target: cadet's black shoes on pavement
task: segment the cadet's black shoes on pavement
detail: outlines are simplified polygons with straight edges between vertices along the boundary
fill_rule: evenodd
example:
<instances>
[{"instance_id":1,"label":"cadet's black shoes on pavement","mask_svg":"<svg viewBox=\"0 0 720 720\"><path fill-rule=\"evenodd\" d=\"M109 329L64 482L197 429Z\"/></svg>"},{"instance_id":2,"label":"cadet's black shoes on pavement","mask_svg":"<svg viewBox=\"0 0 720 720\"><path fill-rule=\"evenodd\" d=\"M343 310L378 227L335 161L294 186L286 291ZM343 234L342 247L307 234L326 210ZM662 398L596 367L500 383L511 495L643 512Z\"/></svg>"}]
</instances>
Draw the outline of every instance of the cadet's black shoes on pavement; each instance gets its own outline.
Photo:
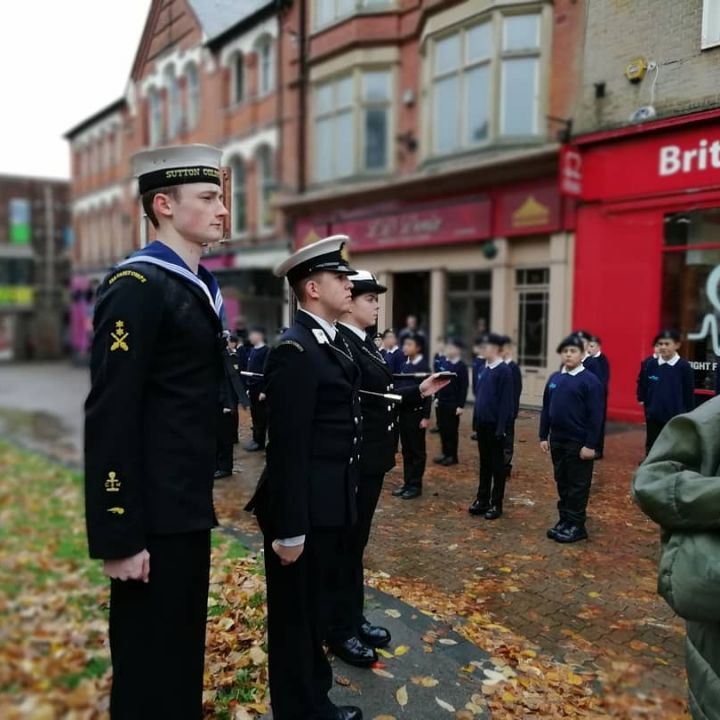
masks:
<instances>
[{"instance_id":1,"label":"cadet's black shoes on pavement","mask_svg":"<svg viewBox=\"0 0 720 720\"><path fill-rule=\"evenodd\" d=\"M489 510L489 506L481 504L479 500L476 499L467 510L472 515L477 516L484 515Z\"/></svg>"},{"instance_id":2,"label":"cadet's black shoes on pavement","mask_svg":"<svg viewBox=\"0 0 720 720\"><path fill-rule=\"evenodd\" d=\"M555 540L558 533L564 531L567 526L567 521L563 520L559 520L555 525L555 526L547 530L546 535L549 539Z\"/></svg>"},{"instance_id":3,"label":"cadet's black shoes on pavement","mask_svg":"<svg viewBox=\"0 0 720 720\"><path fill-rule=\"evenodd\" d=\"M422 495L422 489L418 486L408 486L405 490L399 497L404 500L414 499Z\"/></svg>"},{"instance_id":4,"label":"cadet's black shoes on pavement","mask_svg":"<svg viewBox=\"0 0 720 720\"><path fill-rule=\"evenodd\" d=\"M437 463L443 466L449 466L453 465L458 464L458 458L446 457L439 463Z\"/></svg>"},{"instance_id":5,"label":"cadet's black shoes on pavement","mask_svg":"<svg viewBox=\"0 0 720 720\"><path fill-rule=\"evenodd\" d=\"M392 496L397 497L399 497L403 495L408 488L409 487L405 484L401 486L392 491Z\"/></svg>"},{"instance_id":6,"label":"cadet's black shoes on pavement","mask_svg":"<svg viewBox=\"0 0 720 720\"><path fill-rule=\"evenodd\" d=\"M557 542L562 543L572 543L583 540L588 539L588 534L584 526L585 525L566 525L564 529L557 531L553 539Z\"/></svg>"},{"instance_id":7,"label":"cadet's black shoes on pavement","mask_svg":"<svg viewBox=\"0 0 720 720\"><path fill-rule=\"evenodd\" d=\"M232 472L231 471L223 470L216 470L214 474L214 479L216 480L232 476Z\"/></svg>"},{"instance_id":8,"label":"cadet's black shoes on pavement","mask_svg":"<svg viewBox=\"0 0 720 720\"><path fill-rule=\"evenodd\" d=\"M360 708L353 706L336 706L331 714L327 715L323 715L323 720L363 720L363 715Z\"/></svg>"},{"instance_id":9,"label":"cadet's black shoes on pavement","mask_svg":"<svg viewBox=\"0 0 720 720\"><path fill-rule=\"evenodd\" d=\"M340 659L349 664L358 667L368 667L377 662L378 656L374 649L366 644L356 637L352 637L341 643L330 643L329 646L333 654Z\"/></svg>"},{"instance_id":10,"label":"cadet's black shoes on pavement","mask_svg":"<svg viewBox=\"0 0 720 720\"><path fill-rule=\"evenodd\" d=\"M382 627L373 625L368 622L364 622L359 629L359 636L361 640L369 646L376 648L383 648L390 644L391 640L391 634L387 629Z\"/></svg>"},{"instance_id":11,"label":"cadet's black shoes on pavement","mask_svg":"<svg viewBox=\"0 0 720 720\"><path fill-rule=\"evenodd\" d=\"M433 462L437 464L441 464L446 460L446 456L441 454L441 455L436 456L433 458Z\"/></svg>"},{"instance_id":12,"label":"cadet's black shoes on pavement","mask_svg":"<svg viewBox=\"0 0 720 720\"><path fill-rule=\"evenodd\" d=\"M495 506L491 506L487 511L484 516L485 519L490 520L494 520L499 518L502 514L502 509Z\"/></svg>"}]
</instances>

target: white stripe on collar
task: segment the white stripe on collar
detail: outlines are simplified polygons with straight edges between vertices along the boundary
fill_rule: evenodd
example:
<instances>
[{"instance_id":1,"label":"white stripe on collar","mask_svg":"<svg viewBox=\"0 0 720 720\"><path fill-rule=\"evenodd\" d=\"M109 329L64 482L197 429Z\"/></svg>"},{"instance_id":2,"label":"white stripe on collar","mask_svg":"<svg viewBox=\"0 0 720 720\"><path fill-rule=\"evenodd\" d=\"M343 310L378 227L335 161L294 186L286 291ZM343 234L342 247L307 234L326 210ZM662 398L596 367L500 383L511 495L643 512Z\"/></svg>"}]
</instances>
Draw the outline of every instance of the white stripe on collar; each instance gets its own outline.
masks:
<instances>
[{"instance_id":1,"label":"white stripe on collar","mask_svg":"<svg viewBox=\"0 0 720 720\"><path fill-rule=\"evenodd\" d=\"M586 370L585 367L581 364L574 369L569 371L564 365L561 371L562 374L568 374L572 376L575 376Z\"/></svg>"},{"instance_id":2,"label":"white stripe on collar","mask_svg":"<svg viewBox=\"0 0 720 720\"><path fill-rule=\"evenodd\" d=\"M672 368L680 360L680 356L676 353L670 360L665 360L658 356L657 361L659 366L666 364L670 365Z\"/></svg>"}]
</instances>

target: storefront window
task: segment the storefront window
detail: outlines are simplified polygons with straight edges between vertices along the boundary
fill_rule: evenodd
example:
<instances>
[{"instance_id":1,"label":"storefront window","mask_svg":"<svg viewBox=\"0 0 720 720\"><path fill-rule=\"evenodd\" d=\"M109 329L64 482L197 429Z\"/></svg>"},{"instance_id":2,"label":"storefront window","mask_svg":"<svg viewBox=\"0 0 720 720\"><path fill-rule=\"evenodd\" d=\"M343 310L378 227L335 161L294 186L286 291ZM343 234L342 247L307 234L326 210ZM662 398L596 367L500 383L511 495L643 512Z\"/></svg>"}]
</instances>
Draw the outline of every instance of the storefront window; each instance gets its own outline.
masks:
<instances>
[{"instance_id":1,"label":"storefront window","mask_svg":"<svg viewBox=\"0 0 720 720\"><path fill-rule=\"evenodd\" d=\"M700 395L711 396L715 389L715 367L720 351L720 332L718 328L720 317L720 209L709 209L665 216L665 250L663 258L663 284L661 322L662 327L674 328L680 332L683 342L681 353L691 364L694 370L696 392Z\"/></svg>"},{"instance_id":2,"label":"storefront window","mask_svg":"<svg viewBox=\"0 0 720 720\"><path fill-rule=\"evenodd\" d=\"M491 307L491 294L492 276L490 271L483 272L457 273L447 273L447 334L460 337L464 340L467 348L471 348L476 336L488 330L490 321Z\"/></svg>"},{"instance_id":3,"label":"storefront window","mask_svg":"<svg viewBox=\"0 0 720 720\"><path fill-rule=\"evenodd\" d=\"M545 268L534 268L516 270L516 289L518 293L518 339L517 346L518 364L525 367L547 367L547 338L549 307L549 269Z\"/></svg>"}]
</instances>

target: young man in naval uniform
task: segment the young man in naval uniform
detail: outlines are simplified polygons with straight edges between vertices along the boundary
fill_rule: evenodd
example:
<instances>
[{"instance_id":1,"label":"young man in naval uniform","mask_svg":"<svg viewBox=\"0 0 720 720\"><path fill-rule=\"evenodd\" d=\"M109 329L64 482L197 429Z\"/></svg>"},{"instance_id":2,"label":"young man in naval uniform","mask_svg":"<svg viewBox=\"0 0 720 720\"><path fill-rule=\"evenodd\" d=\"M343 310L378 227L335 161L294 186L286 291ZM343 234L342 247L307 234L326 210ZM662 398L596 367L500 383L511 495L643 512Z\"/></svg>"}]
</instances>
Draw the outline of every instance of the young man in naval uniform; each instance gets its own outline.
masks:
<instances>
[{"instance_id":1,"label":"young man in naval uniform","mask_svg":"<svg viewBox=\"0 0 720 720\"><path fill-rule=\"evenodd\" d=\"M347 277L355 271L349 266L345 247L349 238L335 235L302 248L275 269L276 276L287 277L300 305L294 323L282 336L267 358L264 377L268 419L267 464L248 509L255 511L265 539L270 694L274 720L362 720L361 709L349 706L336 707L327 697L334 679L324 648L330 617L342 580L349 532L356 520L356 496L361 427L359 391L360 375L348 347L334 323L350 307L352 282Z\"/></svg>"},{"instance_id":2,"label":"young man in naval uniform","mask_svg":"<svg viewBox=\"0 0 720 720\"><path fill-rule=\"evenodd\" d=\"M368 542L373 518L381 492L385 474L395 466L395 427L397 411L394 403L383 396L389 393L401 396L404 403L420 404L423 399L441 390L450 381L429 377L419 384L396 390L393 383L393 371L366 331L376 325L379 309L379 296L387 291L372 273L363 270L349 277L353 284L351 305L347 312L343 314L337 326L360 370L362 395L362 432L358 478L357 505L357 522L351 532L346 558L346 581L339 595L328 644L335 655L350 664L361 667L368 667L378 660L375 648L386 647L392 639L388 630L371 624L364 615L364 588L363 555Z\"/></svg>"},{"instance_id":3,"label":"young man in naval uniform","mask_svg":"<svg viewBox=\"0 0 720 720\"><path fill-rule=\"evenodd\" d=\"M222 373L222 297L214 277L198 264L205 245L221 240L226 209L222 202L219 167L221 151L208 145L190 145L154 149L136 154L131 161L146 214L155 227L158 239L113 269L100 286L95 313L91 360L91 389L85 405L85 484L86 518L90 556L104 561L104 572L111 580L109 631L113 673L110 709L112 720L201 719L211 529L216 523L212 498L219 396Z\"/></svg>"}]
</instances>

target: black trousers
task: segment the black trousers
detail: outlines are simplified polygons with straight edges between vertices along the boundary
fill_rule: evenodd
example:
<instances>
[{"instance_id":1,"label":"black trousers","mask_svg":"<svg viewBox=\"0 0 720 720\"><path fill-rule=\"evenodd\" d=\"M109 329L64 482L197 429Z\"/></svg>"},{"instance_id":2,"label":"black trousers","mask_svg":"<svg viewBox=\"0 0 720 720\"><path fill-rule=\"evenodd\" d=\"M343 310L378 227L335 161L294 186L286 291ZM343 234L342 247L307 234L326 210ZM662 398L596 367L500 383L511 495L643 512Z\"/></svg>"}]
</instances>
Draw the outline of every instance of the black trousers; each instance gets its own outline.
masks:
<instances>
[{"instance_id":1,"label":"black trousers","mask_svg":"<svg viewBox=\"0 0 720 720\"><path fill-rule=\"evenodd\" d=\"M283 566L271 546L272 539L265 538L265 561L267 588L268 622L269 678L273 720L323 720L332 714L332 704L327 697L333 683L333 674L323 647L342 583L344 552L347 545L347 529L313 529L306 539L305 549L299 560L291 565Z\"/></svg>"},{"instance_id":2,"label":"black trousers","mask_svg":"<svg viewBox=\"0 0 720 720\"><path fill-rule=\"evenodd\" d=\"M419 426L423 418L423 408L417 409L402 409L400 413L400 436L402 448L404 481L407 486L422 486L423 477L426 465L426 430Z\"/></svg>"},{"instance_id":3,"label":"black trousers","mask_svg":"<svg viewBox=\"0 0 720 720\"><path fill-rule=\"evenodd\" d=\"M262 448L264 448L266 443L267 429L267 410L266 401L260 401L259 396L262 390L256 386L251 386L248 391L250 400L250 409L252 424L252 440Z\"/></svg>"},{"instance_id":4,"label":"black trousers","mask_svg":"<svg viewBox=\"0 0 720 720\"><path fill-rule=\"evenodd\" d=\"M586 521L586 512L590 491L594 464L592 460L582 460L579 455L582 445L577 442L555 442L551 441L550 446L556 484L559 498L557 506L560 520L579 525L584 525Z\"/></svg>"},{"instance_id":5,"label":"black trousers","mask_svg":"<svg viewBox=\"0 0 720 720\"><path fill-rule=\"evenodd\" d=\"M513 420L510 425L504 439L503 454L506 473L506 479L510 475L512 468L512 464L514 453L515 429L515 420Z\"/></svg>"},{"instance_id":6,"label":"black trousers","mask_svg":"<svg viewBox=\"0 0 720 720\"><path fill-rule=\"evenodd\" d=\"M604 406L599 445L596 452L600 455L604 455L604 448L606 429L607 413L608 389L606 386L604 396Z\"/></svg>"},{"instance_id":7,"label":"black trousers","mask_svg":"<svg viewBox=\"0 0 720 720\"><path fill-rule=\"evenodd\" d=\"M650 450L654 444L662 430L668 422L664 422L650 419L646 419L646 443L645 447L646 451L646 455L649 454Z\"/></svg>"},{"instance_id":8,"label":"black trousers","mask_svg":"<svg viewBox=\"0 0 720 720\"><path fill-rule=\"evenodd\" d=\"M478 423L476 429L479 454L480 459L478 492L477 498L482 506L495 506L502 511L505 487L506 475L504 452L504 438L496 437L496 428L494 424Z\"/></svg>"},{"instance_id":9,"label":"black trousers","mask_svg":"<svg viewBox=\"0 0 720 720\"><path fill-rule=\"evenodd\" d=\"M234 461L233 452L233 445L237 442L238 412L236 407L229 414L220 410L219 425L217 448L216 470L232 472Z\"/></svg>"},{"instance_id":10,"label":"black trousers","mask_svg":"<svg viewBox=\"0 0 720 720\"><path fill-rule=\"evenodd\" d=\"M357 523L348 533L348 537L343 584L338 594L337 603L328 638L331 642L341 643L353 636L357 636L359 627L366 621L364 614L365 597L364 574L364 552L368 543L373 519L383 486L384 474L365 474L360 477L357 492Z\"/></svg>"},{"instance_id":11,"label":"black trousers","mask_svg":"<svg viewBox=\"0 0 720 720\"><path fill-rule=\"evenodd\" d=\"M112 720L153 720L172 717L182 720L201 720L205 643L210 557L210 530L189 533L149 537L147 549L150 554L150 580L147 584L137 581L111 581L110 616L109 636L113 670L110 713Z\"/></svg>"},{"instance_id":12,"label":"black trousers","mask_svg":"<svg viewBox=\"0 0 720 720\"><path fill-rule=\"evenodd\" d=\"M440 433L442 456L458 460L458 446L459 426L460 418L457 414L457 407L454 405L439 403L436 409L437 420Z\"/></svg>"}]
</instances>

